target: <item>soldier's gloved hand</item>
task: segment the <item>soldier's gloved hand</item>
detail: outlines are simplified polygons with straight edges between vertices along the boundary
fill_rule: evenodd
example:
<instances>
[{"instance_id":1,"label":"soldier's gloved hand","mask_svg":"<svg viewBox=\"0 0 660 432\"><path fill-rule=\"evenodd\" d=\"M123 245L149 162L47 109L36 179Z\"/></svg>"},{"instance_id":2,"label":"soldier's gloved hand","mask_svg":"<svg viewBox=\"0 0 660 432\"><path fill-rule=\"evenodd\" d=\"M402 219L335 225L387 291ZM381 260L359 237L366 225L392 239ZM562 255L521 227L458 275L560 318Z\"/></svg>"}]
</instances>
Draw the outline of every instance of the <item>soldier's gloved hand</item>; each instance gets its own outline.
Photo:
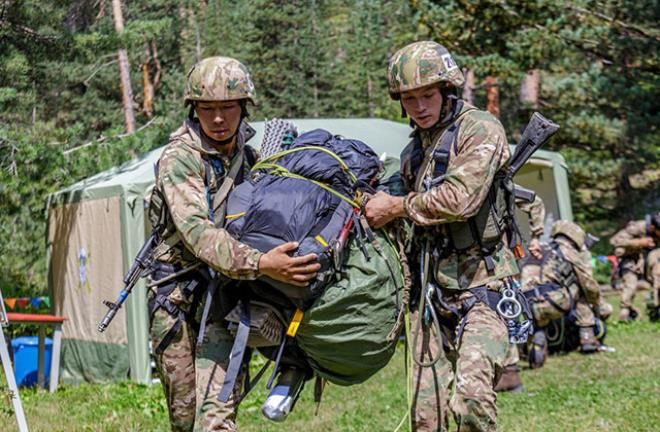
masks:
<instances>
[{"instance_id":1,"label":"soldier's gloved hand","mask_svg":"<svg viewBox=\"0 0 660 432\"><path fill-rule=\"evenodd\" d=\"M298 242L288 242L272 249L261 256L258 267L260 274L267 276L278 281L298 286L306 286L316 277L317 271L322 267L317 261L317 254L308 254L304 256L292 257L288 254L295 251L298 247Z\"/></svg>"},{"instance_id":2,"label":"soldier's gloved hand","mask_svg":"<svg viewBox=\"0 0 660 432\"><path fill-rule=\"evenodd\" d=\"M382 227L391 221L399 217L405 216L404 199L405 198L392 196L382 191L379 191L368 200L365 206L364 213L368 223L372 228L377 229Z\"/></svg>"},{"instance_id":3,"label":"soldier's gloved hand","mask_svg":"<svg viewBox=\"0 0 660 432\"><path fill-rule=\"evenodd\" d=\"M532 238L528 246L528 250L531 255L535 258L537 259L541 259L542 257L541 243L539 239L535 237L536 238Z\"/></svg>"}]
</instances>

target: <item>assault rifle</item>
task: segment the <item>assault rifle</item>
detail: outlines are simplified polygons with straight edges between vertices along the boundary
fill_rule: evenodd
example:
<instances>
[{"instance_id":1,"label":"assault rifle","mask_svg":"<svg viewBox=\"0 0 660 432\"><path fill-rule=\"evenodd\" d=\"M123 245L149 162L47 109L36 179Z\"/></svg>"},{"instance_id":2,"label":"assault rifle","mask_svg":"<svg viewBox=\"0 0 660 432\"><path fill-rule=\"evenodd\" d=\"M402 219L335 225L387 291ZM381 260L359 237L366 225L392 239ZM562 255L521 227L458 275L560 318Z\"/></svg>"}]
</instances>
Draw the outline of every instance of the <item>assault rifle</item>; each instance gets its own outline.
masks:
<instances>
[{"instance_id":1,"label":"assault rifle","mask_svg":"<svg viewBox=\"0 0 660 432\"><path fill-rule=\"evenodd\" d=\"M533 153L537 150L555 134L561 128L557 124L546 118L537 112L534 112L529 122L525 128L521 137L509 162L506 175L510 180L529 159Z\"/></svg>"},{"instance_id":2,"label":"assault rifle","mask_svg":"<svg viewBox=\"0 0 660 432\"><path fill-rule=\"evenodd\" d=\"M109 309L99 324L97 328L99 332L104 332L117 313L139 279L147 274L151 266L153 259L153 250L157 243L157 235L154 231L145 242L138 253L133 263L123 280L124 286L117 299L114 303L107 300L103 302Z\"/></svg>"},{"instance_id":3,"label":"assault rifle","mask_svg":"<svg viewBox=\"0 0 660 432\"><path fill-rule=\"evenodd\" d=\"M507 202L509 217L508 225L511 232L509 247L517 258L524 258L524 253L519 240L521 236L517 223L512 219L515 212L516 187L513 182L513 177L535 152L559 130L559 125L544 117L539 112L534 112L529 122L525 128L506 169L502 184L507 192ZM520 194L524 188L518 187L518 194Z\"/></svg>"}]
</instances>

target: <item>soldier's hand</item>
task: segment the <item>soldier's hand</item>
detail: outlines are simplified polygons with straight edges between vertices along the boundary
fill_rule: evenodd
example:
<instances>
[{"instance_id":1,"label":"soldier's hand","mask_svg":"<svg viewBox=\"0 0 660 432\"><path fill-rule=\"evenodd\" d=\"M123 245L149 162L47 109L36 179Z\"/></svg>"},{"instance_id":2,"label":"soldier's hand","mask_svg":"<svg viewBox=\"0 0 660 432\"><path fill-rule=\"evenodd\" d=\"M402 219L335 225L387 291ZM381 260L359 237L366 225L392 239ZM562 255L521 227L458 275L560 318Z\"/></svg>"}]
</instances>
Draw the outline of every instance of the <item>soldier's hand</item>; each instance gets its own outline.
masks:
<instances>
[{"instance_id":1,"label":"soldier's hand","mask_svg":"<svg viewBox=\"0 0 660 432\"><path fill-rule=\"evenodd\" d=\"M537 259L541 259L542 257L541 244L539 239L537 238L533 238L530 242L528 246L528 250L531 255L535 258Z\"/></svg>"},{"instance_id":2,"label":"soldier's hand","mask_svg":"<svg viewBox=\"0 0 660 432\"><path fill-rule=\"evenodd\" d=\"M367 221L372 228L377 229L382 227L391 221L397 218L405 215L405 211L402 197L398 197L392 196L382 191L379 191L366 202L364 213Z\"/></svg>"},{"instance_id":3,"label":"soldier's hand","mask_svg":"<svg viewBox=\"0 0 660 432\"><path fill-rule=\"evenodd\" d=\"M298 286L307 286L316 276L317 272L321 267L317 260L316 254L308 254L304 256L292 257L288 254L295 251L298 247L298 242L288 242L272 249L261 256L259 263L259 273L282 282Z\"/></svg>"},{"instance_id":4,"label":"soldier's hand","mask_svg":"<svg viewBox=\"0 0 660 432\"><path fill-rule=\"evenodd\" d=\"M652 237L645 237L639 240L643 248L651 249L655 247L655 242Z\"/></svg>"}]
</instances>

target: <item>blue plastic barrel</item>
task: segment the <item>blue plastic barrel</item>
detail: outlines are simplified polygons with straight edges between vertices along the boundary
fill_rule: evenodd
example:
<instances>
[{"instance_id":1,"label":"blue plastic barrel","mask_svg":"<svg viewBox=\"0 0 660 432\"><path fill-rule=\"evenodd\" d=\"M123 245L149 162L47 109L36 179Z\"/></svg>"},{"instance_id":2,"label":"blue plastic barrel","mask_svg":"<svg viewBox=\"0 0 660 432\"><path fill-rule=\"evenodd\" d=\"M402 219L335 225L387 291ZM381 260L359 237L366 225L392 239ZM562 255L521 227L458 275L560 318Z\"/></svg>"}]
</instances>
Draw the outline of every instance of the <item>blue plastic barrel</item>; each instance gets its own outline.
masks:
<instances>
[{"instance_id":1,"label":"blue plastic barrel","mask_svg":"<svg viewBox=\"0 0 660 432\"><path fill-rule=\"evenodd\" d=\"M38 336L24 336L12 339L11 344L13 352L14 366L16 381L18 386L33 386L37 385L38 371ZM45 338L44 365L45 383L49 382L50 369L52 353L52 340L49 338Z\"/></svg>"}]
</instances>

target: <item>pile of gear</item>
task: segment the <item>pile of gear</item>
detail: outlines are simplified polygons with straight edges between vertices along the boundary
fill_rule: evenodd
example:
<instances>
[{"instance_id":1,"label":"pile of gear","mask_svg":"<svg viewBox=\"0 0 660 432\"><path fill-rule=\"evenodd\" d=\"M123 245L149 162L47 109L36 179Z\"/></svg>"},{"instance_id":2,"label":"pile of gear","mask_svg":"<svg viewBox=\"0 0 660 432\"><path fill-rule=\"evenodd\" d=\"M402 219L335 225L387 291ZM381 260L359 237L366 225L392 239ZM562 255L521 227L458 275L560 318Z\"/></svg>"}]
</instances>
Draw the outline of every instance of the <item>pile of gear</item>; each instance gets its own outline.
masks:
<instances>
[{"instance_id":1,"label":"pile of gear","mask_svg":"<svg viewBox=\"0 0 660 432\"><path fill-rule=\"evenodd\" d=\"M296 255L316 254L322 267L314 281L305 287L293 286L264 277L254 281L246 281L225 293L236 301L236 305L226 317L235 338L231 361L240 362L248 347L257 349L275 363L275 370L268 384L272 392L263 409L264 415L275 420L284 420L300 393L304 380L315 376L343 386L361 383L386 365L393 354L403 321L404 301L403 275L397 250L385 232L372 232L360 211L366 193L373 192L382 169L377 155L363 142L335 136L319 128L292 139L294 127L280 130L284 137L280 151L266 156L253 167L251 177L234 189L227 200L225 229L240 242L264 252L286 242L294 241L299 243ZM272 387L276 372L280 375L277 385Z\"/></svg>"}]
</instances>

